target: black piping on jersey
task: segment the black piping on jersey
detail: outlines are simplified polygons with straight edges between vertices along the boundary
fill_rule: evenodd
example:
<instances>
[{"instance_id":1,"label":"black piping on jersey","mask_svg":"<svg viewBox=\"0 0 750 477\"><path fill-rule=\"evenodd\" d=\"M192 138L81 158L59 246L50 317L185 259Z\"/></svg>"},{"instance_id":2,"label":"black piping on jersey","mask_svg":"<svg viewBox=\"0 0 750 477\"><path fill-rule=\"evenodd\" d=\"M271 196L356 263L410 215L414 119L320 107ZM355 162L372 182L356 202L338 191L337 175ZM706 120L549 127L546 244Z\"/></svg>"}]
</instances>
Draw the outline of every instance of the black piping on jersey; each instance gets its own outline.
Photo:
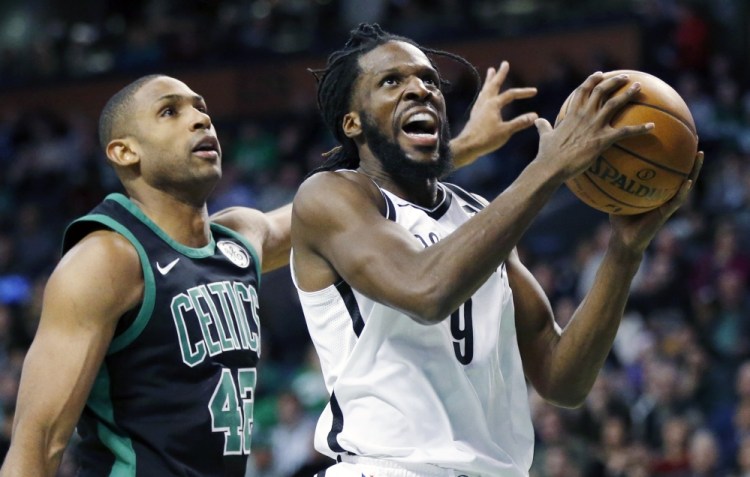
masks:
<instances>
[{"instance_id":1,"label":"black piping on jersey","mask_svg":"<svg viewBox=\"0 0 750 477\"><path fill-rule=\"evenodd\" d=\"M365 324L352 289L350 285L343 280L335 285L347 309L352 322L352 327L356 337L360 336ZM331 392L330 405L333 418L332 425L327 437L327 442L330 449L338 453L347 452L338 442L337 437L342 432L344 421L342 412L334 392Z\"/></svg>"},{"instance_id":2,"label":"black piping on jersey","mask_svg":"<svg viewBox=\"0 0 750 477\"><path fill-rule=\"evenodd\" d=\"M380 189L381 194L385 200L386 206L385 218L394 222L396 221L396 209L391 199L384 193L382 189Z\"/></svg>"},{"instance_id":3,"label":"black piping on jersey","mask_svg":"<svg viewBox=\"0 0 750 477\"><path fill-rule=\"evenodd\" d=\"M343 414L336 398L335 392L331 392L330 405L333 419L332 420L331 430L328 432L327 441L329 448L335 452L340 453L348 452L338 443L338 435L342 432L344 423Z\"/></svg>"},{"instance_id":4,"label":"black piping on jersey","mask_svg":"<svg viewBox=\"0 0 750 477\"><path fill-rule=\"evenodd\" d=\"M349 313L352 323L353 330L357 337L359 337L363 329L365 324L352 289L349 284L342 280L338 283L335 286L341 297Z\"/></svg>"},{"instance_id":5,"label":"black piping on jersey","mask_svg":"<svg viewBox=\"0 0 750 477\"><path fill-rule=\"evenodd\" d=\"M443 189L443 198L440 204L432 209L427 209L411 203L402 203L397 206L401 207L413 207L422 211L434 220L439 220L450 208L452 201L452 196L447 191ZM384 217L387 219L395 222L397 210L393 202L380 186L376 184L384 199L386 206Z\"/></svg>"},{"instance_id":6,"label":"black piping on jersey","mask_svg":"<svg viewBox=\"0 0 750 477\"><path fill-rule=\"evenodd\" d=\"M441 202L438 205L431 209L424 208L412 203L405 203L399 204L399 207L411 207L420 210L434 220L439 220L449 209L452 203L452 196L445 188L441 188L443 195Z\"/></svg>"},{"instance_id":7,"label":"black piping on jersey","mask_svg":"<svg viewBox=\"0 0 750 477\"><path fill-rule=\"evenodd\" d=\"M458 186L454 184L447 183L443 183L444 187L445 186L462 199L475 211L473 212L478 212L485 208L485 204L478 200L474 195L470 193Z\"/></svg>"}]
</instances>

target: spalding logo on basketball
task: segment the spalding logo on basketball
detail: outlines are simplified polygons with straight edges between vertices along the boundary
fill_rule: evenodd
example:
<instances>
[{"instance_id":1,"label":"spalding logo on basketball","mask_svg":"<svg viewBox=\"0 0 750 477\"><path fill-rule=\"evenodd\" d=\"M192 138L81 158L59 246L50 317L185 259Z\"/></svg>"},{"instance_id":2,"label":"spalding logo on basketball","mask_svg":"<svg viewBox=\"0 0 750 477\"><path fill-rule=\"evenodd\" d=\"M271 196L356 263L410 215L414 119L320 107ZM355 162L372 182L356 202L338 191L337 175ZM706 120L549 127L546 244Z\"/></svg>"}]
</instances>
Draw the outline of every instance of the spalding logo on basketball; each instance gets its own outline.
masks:
<instances>
[{"instance_id":1,"label":"spalding logo on basketball","mask_svg":"<svg viewBox=\"0 0 750 477\"><path fill-rule=\"evenodd\" d=\"M633 82L639 82L642 88L613 119L611 125L617 127L654 122L655 128L647 134L624 139L614 144L602 153L588 170L565 182L571 191L586 204L600 211L620 215L632 215L642 213L658 207L673 197L691 172L697 151L697 134L692 116L685 102L673 88L660 79L647 73L631 70L620 70L604 73L605 79L626 72L630 81L614 94L624 91ZM570 97L564 103L556 120L556 126L565 118Z\"/></svg>"}]
</instances>

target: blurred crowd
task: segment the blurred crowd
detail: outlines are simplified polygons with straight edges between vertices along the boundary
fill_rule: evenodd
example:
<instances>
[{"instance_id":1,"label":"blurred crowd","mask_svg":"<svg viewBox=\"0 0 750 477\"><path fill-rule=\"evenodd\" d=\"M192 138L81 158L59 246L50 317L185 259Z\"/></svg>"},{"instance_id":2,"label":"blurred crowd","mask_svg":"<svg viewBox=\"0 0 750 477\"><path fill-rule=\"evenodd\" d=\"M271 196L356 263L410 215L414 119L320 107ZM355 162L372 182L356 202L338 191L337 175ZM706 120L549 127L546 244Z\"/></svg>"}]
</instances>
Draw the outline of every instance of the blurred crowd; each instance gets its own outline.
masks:
<instances>
[{"instance_id":1,"label":"blurred crowd","mask_svg":"<svg viewBox=\"0 0 750 477\"><path fill-rule=\"evenodd\" d=\"M643 45L640 65L601 64L602 68L640 69L658 75L676 88L691 109L707 159L695 192L655 239L634 282L632 296L610 357L583 407L573 410L552 407L530 392L537 442L532 477L750 477L750 97L748 9L741 0L689 3L665 0L614 2L639 23ZM21 48L6 45L0 54L0 89L27 82L61 81L92 75L151 68L163 61L187 61L202 65L254 56L301 53L339 44L349 26L361 20L378 20L388 29L428 43L438 32L458 36L480 31L493 34L488 20L514 12L519 22L534 26L563 2L503 1L437 2L410 0L327 1L283 0L176 2L97 2L86 22L45 23L44 33ZM0 309L0 457L8 445L21 366L37 325L44 283L58 259L62 232L68 222L120 187L98 148L95 123L77 112L1 111L0 116ZM287 268L265 276L261 299L264 355L260 366L249 477L307 477L328 462L311 449L315 420L328 398L288 272ZM332 144L312 107L287 118L216 118L224 152L224 176L210 203L211 211L235 204L268 210L289 202L302 179ZM566 324L592 279L610 233L605 216L587 208L562 188L518 247L523 259L547 293L561 325ZM510 183L536 152L536 132L524 131L502 149L448 179L492 199ZM561 66L539 86L539 97L522 105L553 121L565 97L589 73ZM586 8L609 3L574 1L582 25ZM67 475L75 461L68 455L59 475Z\"/></svg>"},{"instance_id":2,"label":"blurred crowd","mask_svg":"<svg viewBox=\"0 0 750 477\"><path fill-rule=\"evenodd\" d=\"M361 21L378 22L413 39L475 37L479 35L515 34L553 19L576 18L581 10L590 18L594 15L627 14L634 2L625 0L442 0L198 0L187 2L172 0L79 0L75 3L34 0L22 4L15 2L0 3L0 85L11 86L36 81L86 78L121 71L147 70L155 64L167 67L200 65L204 67L227 62L256 61L271 57L327 50L337 46L351 27Z\"/></svg>"}]
</instances>

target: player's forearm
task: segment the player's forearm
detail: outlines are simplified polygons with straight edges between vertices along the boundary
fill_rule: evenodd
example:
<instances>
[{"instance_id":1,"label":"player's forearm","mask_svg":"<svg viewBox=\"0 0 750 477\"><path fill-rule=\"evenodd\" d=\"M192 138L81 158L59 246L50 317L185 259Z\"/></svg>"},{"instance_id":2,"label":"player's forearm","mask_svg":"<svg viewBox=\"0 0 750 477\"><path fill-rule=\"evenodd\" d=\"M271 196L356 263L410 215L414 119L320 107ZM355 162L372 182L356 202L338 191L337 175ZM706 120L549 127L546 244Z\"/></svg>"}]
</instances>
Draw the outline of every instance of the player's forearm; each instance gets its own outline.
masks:
<instances>
[{"instance_id":1,"label":"player's forearm","mask_svg":"<svg viewBox=\"0 0 750 477\"><path fill-rule=\"evenodd\" d=\"M452 154L454 167L457 169L463 167L472 163L482 154L483 150L476 144L465 134L461 134L451 140L450 147Z\"/></svg>"},{"instance_id":2,"label":"player's forearm","mask_svg":"<svg viewBox=\"0 0 750 477\"><path fill-rule=\"evenodd\" d=\"M639 267L642 255L622 250L609 249L605 255L596 276L594 283L563 332L555 347L550 363L554 369L548 374L554 378L554 383L551 387L552 400L566 406L576 406L581 404L593 385L613 344L627 301L632 280Z\"/></svg>"},{"instance_id":3,"label":"player's forearm","mask_svg":"<svg viewBox=\"0 0 750 477\"><path fill-rule=\"evenodd\" d=\"M31 443L27 445L21 444L21 436L14 436L12 444L7 454L6 458L0 471L0 477L25 477L29 476L50 477L55 476L60 463L65 446L61 446L56 450L50 449L43 445L41 438L35 439L31 439Z\"/></svg>"}]
</instances>

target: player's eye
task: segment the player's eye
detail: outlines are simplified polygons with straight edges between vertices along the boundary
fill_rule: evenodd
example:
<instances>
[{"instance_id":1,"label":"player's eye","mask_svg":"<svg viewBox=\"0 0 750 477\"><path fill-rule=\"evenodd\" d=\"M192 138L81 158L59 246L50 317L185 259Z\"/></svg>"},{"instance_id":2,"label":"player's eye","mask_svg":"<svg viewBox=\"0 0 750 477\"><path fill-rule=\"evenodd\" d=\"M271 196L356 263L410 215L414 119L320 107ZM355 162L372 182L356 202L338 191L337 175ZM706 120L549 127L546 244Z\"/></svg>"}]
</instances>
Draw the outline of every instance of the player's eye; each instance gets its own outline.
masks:
<instances>
[{"instance_id":1,"label":"player's eye","mask_svg":"<svg viewBox=\"0 0 750 477\"><path fill-rule=\"evenodd\" d=\"M439 85L439 80L433 75L428 75L424 77L423 76L422 80L425 85L433 87L438 87Z\"/></svg>"},{"instance_id":2,"label":"player's eye","mask_svg":"<svg viewBox=\"0 0 750 477\"><path fill-rule=\"evenodd\" d=\"M176 115L177 112L175 108L170 106L167 106L161 110L159 115L162 117L168 117Z\"/></svg>"},{"instance_id":3,"label":"player's eye","mask_svg":"<svg viewBox=\"0 0 750 477\"><path fill-rule=\"evenodd\" d=\"M399 82L399 77L395 75L388 75L381 81L381 85L390 86L397 85Z\"/></svg>"}]
</instances>

